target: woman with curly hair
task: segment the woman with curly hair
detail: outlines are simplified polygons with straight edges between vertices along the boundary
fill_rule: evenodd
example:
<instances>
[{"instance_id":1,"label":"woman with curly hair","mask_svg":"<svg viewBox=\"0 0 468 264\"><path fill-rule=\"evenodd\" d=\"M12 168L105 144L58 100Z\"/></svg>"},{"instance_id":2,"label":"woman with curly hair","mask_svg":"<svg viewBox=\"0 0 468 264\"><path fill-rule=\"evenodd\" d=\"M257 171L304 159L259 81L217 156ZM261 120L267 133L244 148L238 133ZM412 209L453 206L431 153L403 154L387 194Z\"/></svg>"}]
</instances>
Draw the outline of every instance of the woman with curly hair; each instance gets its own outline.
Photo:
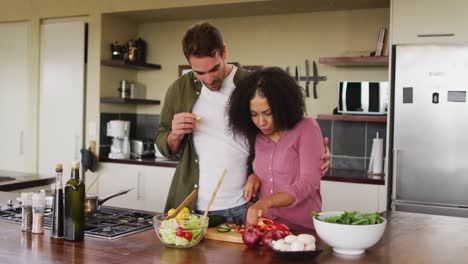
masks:
<instances>
[{"instance_id":1,"label":"woman with curly hair","mask_svg":"<svg viewBox=\"0 0 468 264\"><path fill-rule=\"evenodd\" d=\"M296 83L294 79L281 69L276 67L262 69L252 73L241 81L230 97L228 109L230 127L234 135L242 135L254 143L254 154L253 168L261 183L258 200L249 207L246 218L246 224L256 224L259 216L264 216L285 224L293 228L303 228L314 229L311 211L321 211L322 200L320 192L321 166L321 156L324 151L323 138L319 125L314 119L305 117L305 104L302 88ZM248 181L244 189L247 192L254 190L254 186L250 186Z\"/></svg>"}]
</instances>

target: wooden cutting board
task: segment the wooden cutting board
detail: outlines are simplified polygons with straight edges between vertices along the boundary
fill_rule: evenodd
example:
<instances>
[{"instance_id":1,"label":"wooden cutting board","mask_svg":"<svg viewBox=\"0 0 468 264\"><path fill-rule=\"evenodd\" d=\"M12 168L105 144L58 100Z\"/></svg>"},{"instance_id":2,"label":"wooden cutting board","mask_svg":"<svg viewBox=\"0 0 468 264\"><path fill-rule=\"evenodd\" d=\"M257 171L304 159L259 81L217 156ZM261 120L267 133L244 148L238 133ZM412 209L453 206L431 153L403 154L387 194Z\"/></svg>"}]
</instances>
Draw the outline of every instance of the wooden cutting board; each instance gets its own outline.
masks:
<instances>
[{"instance_id":1,"label":"wooden cutting board","mask_svg":"<svg viewBox=\"0 0 468 264\"><path fill-rule=\"evenodd\" d=\"M229 232L218 232L216 227L212 227L214 228L207 228L207 231L205 237L207 239L236 243L243 243L242 238L242 236L237 230L233 229Z\"/></svg>"}]
</instances>

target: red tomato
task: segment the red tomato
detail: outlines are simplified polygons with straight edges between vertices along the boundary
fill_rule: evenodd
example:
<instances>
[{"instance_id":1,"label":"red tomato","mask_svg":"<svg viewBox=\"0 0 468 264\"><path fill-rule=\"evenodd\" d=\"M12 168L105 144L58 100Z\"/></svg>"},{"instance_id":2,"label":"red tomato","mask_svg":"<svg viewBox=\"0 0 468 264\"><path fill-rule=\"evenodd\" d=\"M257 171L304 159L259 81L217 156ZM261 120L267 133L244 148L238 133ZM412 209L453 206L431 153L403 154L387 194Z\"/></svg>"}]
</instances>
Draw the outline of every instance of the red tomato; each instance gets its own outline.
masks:
<instances>
[{"instance_id":1,"label":"red tomato","mask_svg":"<svg viewBox=\"0 0 468 264\"><path fill-rule=\"evenodd\" d=\"M179 227L176 228L176 236L183 237L184 237L184 233L187 231L185 229L179 226Z\"/></svg>"},{"instance_id":2,"label":"red tomato","mask_svg":"<svg viewBox=\"0 0 468 264\"><path fill-rule=\"evenodd\" d=\"M193 240L192 239L192 233L188 231L186 231L185 230L184 235L183 237L189 241Z\"/></svg>"}]
</instances>

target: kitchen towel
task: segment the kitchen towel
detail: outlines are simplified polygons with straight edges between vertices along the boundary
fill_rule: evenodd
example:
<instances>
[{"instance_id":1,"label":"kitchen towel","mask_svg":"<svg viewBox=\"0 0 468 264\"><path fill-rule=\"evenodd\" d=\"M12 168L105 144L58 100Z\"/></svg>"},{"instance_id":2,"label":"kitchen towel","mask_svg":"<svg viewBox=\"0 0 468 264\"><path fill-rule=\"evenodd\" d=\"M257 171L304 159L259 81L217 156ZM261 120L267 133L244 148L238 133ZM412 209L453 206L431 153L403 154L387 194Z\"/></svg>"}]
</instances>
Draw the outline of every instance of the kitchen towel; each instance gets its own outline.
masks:
<instances>
[{"instance_id":1,"label":"kitchen towel","mask_svg":"<svg viewBox=\"0 0 468 264\"><path fill-rule=\"evenodd\" d=\"M383 171L383 139L379 137L378 131L376 135L376 136L377 137L373 139L373 142L371 154L369 165L368 172L375 174L381 174Z\"/></svg>"}]
</instances>

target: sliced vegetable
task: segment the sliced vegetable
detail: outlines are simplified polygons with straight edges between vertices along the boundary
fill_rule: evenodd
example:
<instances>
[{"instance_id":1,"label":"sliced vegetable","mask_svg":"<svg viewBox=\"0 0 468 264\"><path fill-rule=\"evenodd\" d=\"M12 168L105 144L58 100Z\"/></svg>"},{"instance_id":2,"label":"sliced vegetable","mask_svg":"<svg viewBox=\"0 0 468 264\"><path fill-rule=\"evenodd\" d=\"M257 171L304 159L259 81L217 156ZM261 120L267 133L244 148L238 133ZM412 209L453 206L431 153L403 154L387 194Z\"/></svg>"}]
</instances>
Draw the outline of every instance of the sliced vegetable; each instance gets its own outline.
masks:
<instances>
[{"instance_id":1,"label":"sliced vegetable","mask_svg":"<svg viewBox=\"0 0 468 264\"><path fill-rule=\"evenodd\" d=\"M190 231L186 231L184 234L184 238L188 240L188 241L192 240L192 233Z\"/></svg>"},{"instance_id":2,"label":"sliced vegetable","mask_svg":"<svg viewBox=\"0 0 468 264\"><path fill-rule=\"evenodd\" d=\"M231 227L229 224L223 223L225 224L222 224L217 227L217 231L220 232L224 233L225 232L230 232L232 228Z\"/></svg>"}]
</instances>

